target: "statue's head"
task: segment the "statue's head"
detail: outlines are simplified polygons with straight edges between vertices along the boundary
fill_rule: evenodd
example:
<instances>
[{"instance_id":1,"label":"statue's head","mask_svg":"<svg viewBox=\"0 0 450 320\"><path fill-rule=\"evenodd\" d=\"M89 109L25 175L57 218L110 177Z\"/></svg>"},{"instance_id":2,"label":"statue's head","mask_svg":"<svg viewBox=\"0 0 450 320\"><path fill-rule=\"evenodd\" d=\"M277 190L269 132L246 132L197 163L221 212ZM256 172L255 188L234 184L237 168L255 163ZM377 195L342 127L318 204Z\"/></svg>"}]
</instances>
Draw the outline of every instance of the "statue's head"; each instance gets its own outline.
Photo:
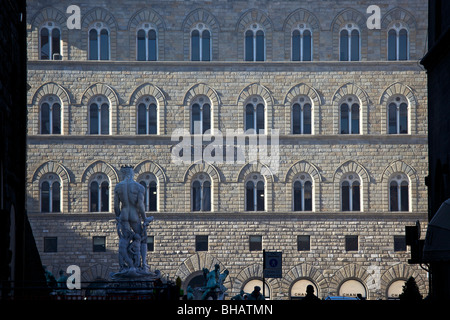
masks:
<instances>
[{"instance_id":1,"label":"statue's head","mask_svg":"<svg viewBox=\"0 0 450 320\"><path fill-rule=\"evenodd\" d=\"M134 173L133 166L132 166L124 165L126 166L121 166L120 173L122 177L122 179L129 178L133 179L132 178L134 177Z\"/></svg>"}]
</instances>

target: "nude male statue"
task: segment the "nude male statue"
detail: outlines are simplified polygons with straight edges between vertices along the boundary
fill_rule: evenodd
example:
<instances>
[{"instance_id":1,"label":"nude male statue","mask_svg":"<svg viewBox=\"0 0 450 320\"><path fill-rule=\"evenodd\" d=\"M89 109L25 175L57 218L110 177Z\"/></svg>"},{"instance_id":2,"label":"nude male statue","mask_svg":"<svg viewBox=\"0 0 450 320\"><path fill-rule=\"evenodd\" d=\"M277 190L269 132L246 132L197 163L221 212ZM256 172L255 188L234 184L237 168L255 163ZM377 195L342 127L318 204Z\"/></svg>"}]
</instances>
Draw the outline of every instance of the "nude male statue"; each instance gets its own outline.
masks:
<instances>
[{"instance_id":1,"label":"nude male statue","mask_svg":"<svg viewBox=\"0 0 450 320\"><path fill-rule=\"evenodd\" d=\"M144 198L145 188L140 184L133 180L134 172L132 167L125 166L120 169L124 179L116 185L114 192L114 209L116 217L119 236L119 263L122 269L126 267L131 268L136 266L136 261L132 262L132 257L129 256L128 249L131 241L137 238L141 239L146 237L146 226L154 219L151 217L147 218L145 213ZM142 266L146 267L145 256L142 262Z\"/></svg>"}]
</instances>

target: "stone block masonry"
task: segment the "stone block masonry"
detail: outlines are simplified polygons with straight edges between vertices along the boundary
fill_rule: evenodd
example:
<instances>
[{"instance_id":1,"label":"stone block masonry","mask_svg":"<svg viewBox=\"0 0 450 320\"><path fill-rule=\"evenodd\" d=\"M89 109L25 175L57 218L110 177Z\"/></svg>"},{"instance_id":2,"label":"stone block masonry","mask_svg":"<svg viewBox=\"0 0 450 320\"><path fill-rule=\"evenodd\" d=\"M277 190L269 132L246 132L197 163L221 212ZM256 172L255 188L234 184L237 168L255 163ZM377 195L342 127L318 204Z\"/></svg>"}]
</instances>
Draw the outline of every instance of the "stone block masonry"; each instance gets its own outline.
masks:
<instances>
[{"instance_id":1,"label":"stone block masonry","mask_svg":"<svg viewBox=\"0 0 450 320\"><path fill-rule=\"evenodd\" d=\"M73 264L80 265L83 281L106 280L118 267L118 239L114 216L112 191L119 180L120 165L134 165L137 179L157 181L157 210L146 214L156 217L150 228L153 249L147 253L148 264L173 281L180 276L183 289L197 281L204 268L212 269L216 263L230 272L225 284L231 297L262 282L262 250L283 251L283 279L267 279L270 299L289 299L301 296L307 284L313 284L319 297L362 294L369 299L397 298L402 283L411 276L415 277L422 294L426 296L428 288L427 273L417 265L408 265L409 249L403 245L405 226L421 222L425 227L428 207L425 178L428 174L427 113L426 73L417 62L425 52L427 7L424 1L381 1L381 30L368 30L365 23L367 3L350 1L308 2L308 9L293 1L116 1L113 6L107 1L78 2L82 12L82 29L67 30L64 13L69 0L43 6L41 1L29 1L28 6L28 91L27 210L43 263L55 274ZM258 162L174 163L171 153L180 141L171 136L176 129L191 130L192 106L206 100L211 106L210 124L213 134L245 129L247 103L261 102L264 106L264 127L269 138L275 130L279 132L277 169L261 178L264 183L264 211L247 211L247 180L256 180L268 165L260 158ZM61 30L61 61L39 60L40 30L47 22L54 22ZM89 61L88 31L97 23L107 24L110 44L108 61ZM265 30L265 62L244 62L244 32L254 24ZM361 42L360 61L339 61L339 31L349 24L358 28ZM146 24L155 28L158 36L157 61L137 61L136 34ZM403 25L408 31L408 61L387 61L387 32ZM211 31L211 61L191 61L191 31L201 24ZM312 61L292 61L292 30L308 26L312 34ZM43 104L49 97L60 104L61 134L42 134ZM211 183L211 211L193 211L192 183L201 175ZM156 105L156 134L138 134L138 105L147 98ZM311 134L293 134L293 105L305 98L311 105ZM389 107L391 103L406 103L406 134L389 134ZM294 183L303 179L311 181L311 211L294 211ZM101 100L107 104L107 134L90 134L91 106ZM54 204L60 212L43 212L44 181L58 181L61 188ZM108 183L105 195L106 212L93 212L91 184L95 179ZM357 104L360 112L352 115L358 134L342 134L342 103ZM361 202L358 210L348 211L343 208L343 181L347 180L359 182L351 201ZM397 202L396 191L408 202L406 210L394 211L390 205ZM207 251L197 251L196 238L207 235ZM104 251L93 250L93 236L105 241ZM43 249L49 238L56 239L56 251ZM392 189L392 180L406 182L407 188ZM249 246L254 236L262 242Z\"/></svg>"}]
</instances>

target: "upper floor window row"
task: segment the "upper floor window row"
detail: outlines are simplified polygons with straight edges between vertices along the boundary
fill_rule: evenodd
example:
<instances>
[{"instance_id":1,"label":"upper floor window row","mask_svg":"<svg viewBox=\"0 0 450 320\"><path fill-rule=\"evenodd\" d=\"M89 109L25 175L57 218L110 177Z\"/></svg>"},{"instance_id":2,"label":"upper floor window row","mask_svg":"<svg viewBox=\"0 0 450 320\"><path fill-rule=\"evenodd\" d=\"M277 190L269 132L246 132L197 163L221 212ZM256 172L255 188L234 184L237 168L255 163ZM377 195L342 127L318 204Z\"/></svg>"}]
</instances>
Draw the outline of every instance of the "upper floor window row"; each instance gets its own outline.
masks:
<instances>
[{"instance_id":1,"label":"upper floor window row","mask_svg":"<svg viewBox=\"0 0 450 320\"><path fill-rule=\"evenodd\" d=\"M339 183L339 210L343 212L363 212L363 187L361 178L356 172L349 172L344 175ZM408 176L401 172L394 172L386 185L388 195L387 210L391 212L410 212L411 194L411 188ZM307 173L301 172L295 176L290 185L292 194L291 203L291 211L298 212L315 212L314 204L315 200L315 188L312 177ZM267 182L262 174L254 172L249 174L244 183L244 211L267 211ZM108 212L111 208L111 182L107 175L101 172L96 172L88 183L89 212ZM60 177L56 173L50 172L43 175L39 183L40 205L40 212L61 212L62 186ZM190 183L190 211L214 211L212 205L214 197L211 178L206 172L198 172ZM137 180L144 188L144 207L146 212L158 211L158 199L159 193L158 180L153 173L146 172L139 176Z\"/></svg>"},{"instance_id":2,"label":"upper floor window row","mask_svg":"<svg viewBox=\"0 0 450 320\"><path fill-rule=\"evenodd\" d=\"M103 22L96 22L88 29L88 60L111 60L111 33L108 27ZM155 25L148 23L144 23L138 29L136 35L136 61L158 61L158 32ZM346 23L339 33L339 61L361 61L361 32L355 23ZM243 60L248 61L266 61L266 31L257 23L252 23L243 34L244 50ZM48 22L41 27L39 35L39 59L44 60L61 60L61 29L52 22ZM313 31L306 24L300 23L291 31L291 61L313 61ZM204 23L199 23L190 31L190 61L212 61L212 32ZM397 23L387 31L387 60L409 60L409 34L407 28L401 23Z\"/></svg>"},{"instance_id":3,"label":"upper floor window row","mask_svg":"<svg viewBox=\"0 0 450 320\"><path fill-rule=\"evenodd\" d=\"M104 96L98 95L88 103L88 133L96 135L106 135L111 134L111 109L110 101ZM39 120L40 134L62 134L62 105L60 99L54 95L46 95L39 104ZM386 107L387 134L410 134L409 123L410 114L408 102L405 97L401 95L397 95L388 100ZM151 96L145 96L138 100L136 107L136 134L158 134L160 113L155 98ZM307 135L313 133L314 109L310 100L307 96L301 95L292 102L290 115L291 121L290 134L300 134ZM195 98L189 108L190 124L190 133L195 134L209 134L212 128L213 110L210 100L205 95ZM354 96L347 96L339 106L339 134L361 134L361 109L360 102ZM244 118L243 128L247 132L262 134L266 133L267 109L264 100L258 96L254 96L245 103L243 110Z\"/></svg>"}]
</instances>

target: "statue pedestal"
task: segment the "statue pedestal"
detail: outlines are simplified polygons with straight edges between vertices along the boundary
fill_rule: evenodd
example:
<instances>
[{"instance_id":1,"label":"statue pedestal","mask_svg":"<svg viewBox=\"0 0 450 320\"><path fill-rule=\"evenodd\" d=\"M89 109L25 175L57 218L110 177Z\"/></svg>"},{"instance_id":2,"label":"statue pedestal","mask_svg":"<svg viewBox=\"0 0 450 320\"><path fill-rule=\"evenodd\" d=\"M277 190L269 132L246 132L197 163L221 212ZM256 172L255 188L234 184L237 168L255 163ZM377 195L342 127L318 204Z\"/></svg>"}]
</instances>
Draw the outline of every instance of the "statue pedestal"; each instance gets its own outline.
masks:
<instances>
[{"instance_id":1,"label":"statue pedestal","mask_svg":"<svg viewBox=\"0 0 450 320\"><path fill-rule=\"evenodd\" d=\"M131 268L120 271L116 273L111 273L110 276L112 280L120 280L143 281L155 281L162 278L159 270L154 271L156 272L151 272L140 269L135 268Z\"/></svg>"}]
</instances>

